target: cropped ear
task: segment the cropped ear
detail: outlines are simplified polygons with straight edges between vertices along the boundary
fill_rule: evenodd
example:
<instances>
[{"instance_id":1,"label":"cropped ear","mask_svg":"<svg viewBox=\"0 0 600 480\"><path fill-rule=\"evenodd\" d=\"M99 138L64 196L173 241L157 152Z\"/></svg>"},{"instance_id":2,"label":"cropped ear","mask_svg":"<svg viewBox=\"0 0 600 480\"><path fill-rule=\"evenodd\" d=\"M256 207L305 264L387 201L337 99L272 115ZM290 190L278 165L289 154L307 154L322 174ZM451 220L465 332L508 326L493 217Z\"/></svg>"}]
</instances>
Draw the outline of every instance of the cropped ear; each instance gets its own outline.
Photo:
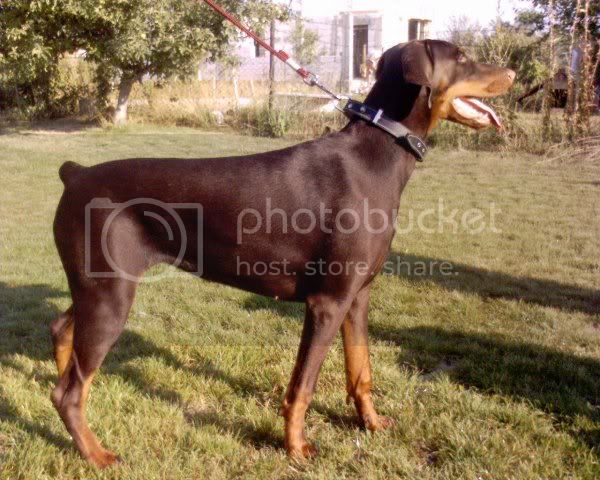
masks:
<instances>
[{"instance_id":1,"label":"cropped ear","mask_svg":"<svg viewBox=\"0 0 600 480\"><path fill-rule=\"evenodd\" d=\"M430 42L427 40L410 42L401 48L401 62L404 82L423 86L432 87L435 67L435 61Z\"/></svg>"},{"instance_id":2,"label":"cropped ear","mask_svg":"<svg viewBox=\"0 0 600 480\"><path fill-rule=\"evenodd\" d=\"M433 82L434 66L434 58L430 43L427 39L423 41L415 41L399 45L390 49L383 55L379 61L376 74L376 80L381 81L402 82L431 87Z\"/></svg>"}]
</instances>

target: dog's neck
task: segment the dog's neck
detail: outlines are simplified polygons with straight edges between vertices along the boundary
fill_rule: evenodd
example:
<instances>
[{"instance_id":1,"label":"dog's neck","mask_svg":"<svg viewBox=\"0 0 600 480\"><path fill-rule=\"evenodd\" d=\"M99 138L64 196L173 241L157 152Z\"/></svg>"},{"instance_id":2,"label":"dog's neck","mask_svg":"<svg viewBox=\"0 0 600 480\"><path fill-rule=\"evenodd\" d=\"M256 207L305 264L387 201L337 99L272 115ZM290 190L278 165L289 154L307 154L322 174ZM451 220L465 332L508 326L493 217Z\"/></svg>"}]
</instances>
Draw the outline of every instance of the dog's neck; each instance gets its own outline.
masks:
<instances>
[{"instance_id":1,"label":"dog's neck","mask_svg":"<svg viewBox=\"0 0 600 480\"><path fill-rule=\"evenodd\" d=\"M364 104L376 109L382 109L387 117L395 121L400 122L414 133L424 139L427 134L431 118L431 111L429 104L428 89L417 85L405 83L394 83L381 79L376 82L366 99Z\"/></svg>"}]
</instances>

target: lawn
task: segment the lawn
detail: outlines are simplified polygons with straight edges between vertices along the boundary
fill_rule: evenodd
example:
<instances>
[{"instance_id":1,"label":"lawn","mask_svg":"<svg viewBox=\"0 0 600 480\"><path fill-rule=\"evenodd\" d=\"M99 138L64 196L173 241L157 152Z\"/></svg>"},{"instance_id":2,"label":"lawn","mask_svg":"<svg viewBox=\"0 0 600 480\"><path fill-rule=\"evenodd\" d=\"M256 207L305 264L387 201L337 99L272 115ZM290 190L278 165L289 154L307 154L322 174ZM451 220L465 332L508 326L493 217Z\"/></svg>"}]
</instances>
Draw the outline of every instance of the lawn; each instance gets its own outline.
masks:
<instances>
[{"instance_id":1,"label":"lawn","mask_svg":"<svg viewBox=\"0 0 600 480\"><path fill-rule=\"evenodd\" d=\"M56 172L63 161L72 160L88 165L107 160L137 156L203 157L245 153L277 148L287 142L173 128L136 127L124 130L76 129L66 132L61 125L51 130L4 130L0 135L0 264L0 479L93 478L122 479L271 478L544 479L600 479L600 166L585 162L558 164L534 156L492 153L434 151L417 170L403 198L399 233L389 259L397 267L376 279L369 322L377 402L381 413L396 418L395 428L375 436L359 429L350 406L346 405L342 348L338 341L326 360L307 422L308 434L321 451L317 460L304 464L290 462L283 451L283 419L277 414L296 354L303 315L301 305L281 303L185 276L141 285L125 332L93 385L88 411L90 422L102 441L122 456L124 463L116 469L96 471L80 460L48 397L56 379L48 328L50 321L70 304L66 280L53 244L51 225L62 187ZM476 235L446 218L456 208L458 218L474 207L486 213L487 227Z\"/></svg>"}]
</instances>

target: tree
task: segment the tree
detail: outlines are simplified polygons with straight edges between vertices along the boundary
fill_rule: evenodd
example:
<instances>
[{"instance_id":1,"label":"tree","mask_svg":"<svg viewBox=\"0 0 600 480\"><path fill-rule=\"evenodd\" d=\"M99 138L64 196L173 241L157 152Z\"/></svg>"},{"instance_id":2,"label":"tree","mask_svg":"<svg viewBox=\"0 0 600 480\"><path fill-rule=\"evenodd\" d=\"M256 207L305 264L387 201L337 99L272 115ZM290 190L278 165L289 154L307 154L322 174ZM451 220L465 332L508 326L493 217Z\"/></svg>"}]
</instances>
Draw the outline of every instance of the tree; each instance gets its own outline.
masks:
<instances>
[{"instance_id":1,"label":"tree","mask_svg":"<svg viewBox=\"0 0 600 480\"><path fill-rule=\"evenodd\" d=\"M520 24L513 25L499 21L492 23L489 28L483 28L477 23L471 22L466 16L452 17L447 25L445 39L463 48L471 56L480 62L506 65L517 72L517 78L520 85L529 84L540 81L545 72L542 46L545 41L539 36L530 35L528 30Z\"/></svg>"},{"instance_id":2,"label":"tree","mask_svg":"<svg viewBox=\"0 0 600 480\"><path fill-rule=\"evenodd\" d=\"M59 57L63 52L75 50L78 46L77 38L69 35L66 26L72 19L72 11L61 2L53 2L41 0L4 0L0 5L0 90L4 92L6 106L35 105L40 109L46 108L51 101L52 79L56 75Z\"/></svg>"},{"instance_id":3,"label":"tree","mask_svg":"<svg viewBox=\"0 0 600 480\"><path fill-rule=\"evenodd\" d=\"M290 35L289 40L293 47L293 53L296 60L306 65L313 64L317 59L319 54L318 50L319 44L319 36L317 32L306 28L305 24L302 18L297 18L295 22L294 27Z\"/></svg>"},{"instance_id":4,"label":"tree","mask_svg":"<svg viewBox=\"0 0 600 480\"><path fill-rule=\"evenodd\" d=\"M445 39L454 44L457 45L473 54L476 46L481 42L485 35L485 31L479 23L471 21L467 16L462 15L455 17L451 17L447 24L447 29L445 33Z\"/></svg>"},{"instance_id":5,"label":"tree","mask_svg":"<svg viewBox=\"0 0 600 480\"><path fill-rule=\"evenodd\" d=\"M126 123L128 101L134 83L141 80L146 74L158 77L166 77L178 74L185 75L203 56L217 48L217 38L222 28L216 25L211 25L212 18L197 1L177 0L135 0L131 1L111 0L100 3L85 0L81 3L83 16L88 19L88 26L81 34L86 40L87 58L102 66L108 75L115 72L119 79L118 98L113 121L118 124Z\"/></svg>"},{"instance_id":6,"label":"tree","mask_svg":"<svg viewBox=\"0 0 600 480\"><path fill-rule=\"evenodd\" d=\"M191 73L200 60L210 55L218 56L224 53L231 39L240 34L225 19L215 13L203 2L195 0L109 0L99 3L95 0L79 0L83 15L88 21L86 30L81 34L86 39L88 58L103 66L105 70L116 72L119 78L118 98L114 118L116 125L126 122L128 101L134 83L141 80L145 75L160 78L175 76L185 76ZM250 21L255 25L265 25L271 18L283 15L283 9L266 0L249 0L241 1L227 0L222 2L224 7L233 14Z\"/></svg>"},{"instance_id":7,"label":"tree","mask_svg":"<svg viewBox=\"0 0 600 480\"><path fill-rule=\"evenodd\" d=\"M577 14L577 0L532 0L534 8L520 11L517 15L517 21L522 25L530 28L532 32L537 33L541 32L548 33L548 23L547 21L550 17L550 9L551 3L554 3L554 9L557 25L559 29L566 32L569 31ZM589 13L590 15L590 31L593 37L600 37L600 0L591 0Z\"/></svg>"},{"instance_id":8,"label":"tree","mask_svg":"<svg viewBox=\"0 0 600 480\"><path fill-rule=\"evenodd\" d=\"M591 8L591 0L585 0L585 6L583 10L583 32L581 40L583 45L583 56L581 68L581 72L582 76L579 95L579 99L580 107L575 120L579 135L589 132L591 127L590 122L591 110L590 106L594 96L593 91L593 84L597 67L597 62L593 62L595 46L592 42L591 38L592 34L591 28L592 24L592 17L590 16ZM600 56L600 51L595 53Z\"/></svg>"},{"instance_id":9,"label":"tree","mask_svg":"<svg viewBox=\"0 0 600 480\"><path fill-rule=\"evenodd\" d=\"M214 12L203 2L196 0L62 0L4 0L0 17L0 66L20 72L14 77L26 85L35 85L41 81L46 84L45 93L49 92L49 79L55 73L59 55L81 49L86 50L86 59L97 64L98 91L106 98L111 89L111 80L117 79L119 84L118 98L114 118L116 123L126 122L128 100L133 84L147 75L160 78L189 74L203 57L222 55L231 40L240 34L226 20ZM266 25L271 18L284 15L286 10L268 0L222 0L222 4L228 11L254 25Z\"/></svg>"},{"instance_id":10,"label":"tree","mask_svg":"<svg viewBox=\"0 0 600 480\"><path fill-rule=\"evenodd\" d=\"M583 136L590 131L591 102L594 97L594 85L598 80L597 76L598 62L600 58L600 0L533 0L534 9L518 12L518 21L529 28L532 33L548 37L550 30L548 19L555 18L555 41L558 59L567 74L567 100L565 112L565 121L568 139L573 140L576 135ZM552 85L550 77L546 84L549 90Z\"/></svg>"},{"instance_id":11,"label":"tree","mask_svg":"<svg viewBox=\"0 0 600 480\"><path fill-rule=\"evenodd\" d=\"M549 73L546 80L544 88L543 122L543 138L548 141L551 133L551 115L553 103L553 99L554 79L557 67L556 60L556 37L555 33L556 29L556 17L555 0L550 0L549 7L549 57L548 61L549 69Z\"/></svg>"},{"instance_id":12,"label":"tree","mask_svg":"<svg viewBox=\"0 0 600 480\"><path fill-rule=\"evenodd\" d=\"M567 101L564 113L564 118L567 129L567 136L570 141L574 138L575 128L575 120L578 107L578 103L575 97L575 75L571 68L567 68L568 77L567 82ZM577 46L580 17L579 15L575 15L571 29L571 36L569 48L570 54L569 61L569 65L573 65L575 58L576 46ZM581 10L581 4L582 0L576 0L576 10L577 12Z\"/></svg>"}]
</instances>

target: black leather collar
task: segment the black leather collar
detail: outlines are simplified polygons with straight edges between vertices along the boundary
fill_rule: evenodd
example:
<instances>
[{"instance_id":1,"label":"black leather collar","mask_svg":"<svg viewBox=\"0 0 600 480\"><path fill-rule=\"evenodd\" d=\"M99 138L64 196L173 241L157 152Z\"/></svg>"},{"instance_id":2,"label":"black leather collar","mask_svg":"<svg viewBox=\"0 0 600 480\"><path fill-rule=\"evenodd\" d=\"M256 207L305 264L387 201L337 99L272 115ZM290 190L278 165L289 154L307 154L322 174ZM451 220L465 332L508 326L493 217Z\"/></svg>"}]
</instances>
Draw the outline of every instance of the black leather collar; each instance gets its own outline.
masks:
<instances>
[{"instance_id":1,"label":"black leather collar","mask_svg":"<svg viewBox=\"0 0 600 480\"><path fill-rule=\"evenodd\" d=\"M416 156L417 161L422 162L428 150L427 146L423 140L402 124L386 117L383 111L374 109L366 105L351 99L343 109L344 113L350 118L357 117L367 121L395 137L402 142L403 146Z\"/></svg>"}]
</instances>

